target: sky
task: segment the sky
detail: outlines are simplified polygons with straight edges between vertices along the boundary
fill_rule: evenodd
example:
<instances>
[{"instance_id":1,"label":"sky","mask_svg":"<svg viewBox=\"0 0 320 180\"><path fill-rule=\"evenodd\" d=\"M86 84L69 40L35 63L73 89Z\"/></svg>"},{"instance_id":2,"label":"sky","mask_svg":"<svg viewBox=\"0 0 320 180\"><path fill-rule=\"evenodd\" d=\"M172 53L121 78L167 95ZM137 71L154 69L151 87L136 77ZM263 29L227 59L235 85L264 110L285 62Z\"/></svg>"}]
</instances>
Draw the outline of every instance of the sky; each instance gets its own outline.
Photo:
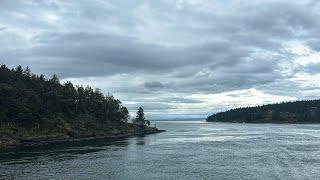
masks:
<instances>
[{"instance_id":1,"label":"sky","mask_svg":"<svg viewBox=\"0 0 320 180\"><path fill-rule=\"evenodd\" d=\"M308 99L317 99L320 95L320 2L316 0L257 0L253 1L241 0L96 0L78 0L74 1L56 0L0 0L0 62L10 67L14 67L18 65L29 66L34 73L44 74L49 78L54 74L58 75L61 82L70 81L77 85L89 85L95 88L100 88L103 93L110 93L123 102L133 115L139 106L144 107L148 119L202 118L217 112L233 108Z\"/></svg>"}]
</instances>

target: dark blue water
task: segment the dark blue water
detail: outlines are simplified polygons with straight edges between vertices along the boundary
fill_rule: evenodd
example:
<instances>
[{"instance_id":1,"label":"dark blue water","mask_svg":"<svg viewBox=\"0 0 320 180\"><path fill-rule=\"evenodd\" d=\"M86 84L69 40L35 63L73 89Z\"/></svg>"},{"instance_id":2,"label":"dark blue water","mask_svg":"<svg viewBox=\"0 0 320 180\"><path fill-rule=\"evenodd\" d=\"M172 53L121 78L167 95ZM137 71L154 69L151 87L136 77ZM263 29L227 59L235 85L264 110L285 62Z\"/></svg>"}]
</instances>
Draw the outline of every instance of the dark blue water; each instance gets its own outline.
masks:
<instances>
[{"instance_id":1,"label":"dark blue water","mask_svg":"<svg viewBox=\"0 0 320 180\"><path fill-rule=\"evenodd\" d=\"M143 137L136 137L114 142L103 141L63 146L56 146L37 148L22 149L12 152L0 153L0 173L2 178L25 179L131 179L135 180L152 179L280 179L320 179L320 125L284 125L262 124L234 124L220 123L186 122L158 122L157 126L162 129L166 128L167 132Z\"/></svg>"}]
</instances>

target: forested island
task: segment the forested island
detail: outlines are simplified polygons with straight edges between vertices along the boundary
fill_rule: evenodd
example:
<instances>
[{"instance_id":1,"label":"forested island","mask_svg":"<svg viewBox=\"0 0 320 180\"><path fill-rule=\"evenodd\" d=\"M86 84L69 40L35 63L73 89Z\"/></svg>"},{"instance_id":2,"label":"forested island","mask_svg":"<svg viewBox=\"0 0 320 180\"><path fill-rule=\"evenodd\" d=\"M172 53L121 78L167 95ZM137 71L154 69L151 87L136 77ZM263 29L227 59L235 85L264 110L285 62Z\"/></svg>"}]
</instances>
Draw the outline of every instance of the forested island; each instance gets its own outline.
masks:
<instances>
[{"instance_id":1,"label":"forested island","mask_svg":"<svg viewBox=\"0 0 320 180\"><path fill-rule=\"evenodd\" d=\"M74 141L102 138L118 138L141 134L147 134L159 132L160 130L147 126L151 124L144 119L143 109L139 108L134 123L128 123L129 115L127 108L122 105L120 100L116 99L112 96L106 96L97 89L93 89L90 87L74 86L71 82L61 83L56 75L49 79L47 79L42 75L33 74L28 67L24 68L20 66L10 69L4 65L1 65L0 70L0 149L12 146L23 145L33 145Z\"/></svg>"},{"instance_id":2,"label":"forested island","mask_svg":"<svg viewBox=\"0 0 320 180\"><path fill-rule=\"evenodd\" d=\"M244 123L242 122L249 123L320 123L320 100L307 100L305 101L301 101L282 103L273 104L254 107L249 107L233 109L227 111L214 114L208 117L207 120L209 122L229 122Z\"/></svg>"}]
</instances>

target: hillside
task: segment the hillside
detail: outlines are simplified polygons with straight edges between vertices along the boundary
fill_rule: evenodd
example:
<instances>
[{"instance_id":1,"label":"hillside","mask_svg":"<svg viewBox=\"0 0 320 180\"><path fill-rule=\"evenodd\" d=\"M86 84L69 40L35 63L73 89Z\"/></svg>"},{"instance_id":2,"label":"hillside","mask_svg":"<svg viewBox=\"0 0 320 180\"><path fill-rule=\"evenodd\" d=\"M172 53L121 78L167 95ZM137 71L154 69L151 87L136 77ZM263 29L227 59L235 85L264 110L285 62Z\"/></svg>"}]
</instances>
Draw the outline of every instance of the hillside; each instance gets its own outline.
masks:
<instances>
[{"instance_id":1,"label":"hillside","mask_svg":"<svg viewBox=\"0 0 320 180\"><path fill-rule=\"evenodd\" d=\"M116 99L112 96L105 96L97 89L93 90L90 86L84 87L80 86L74 87L72 83L68 82L61 84L55 74L51 79L47 79L42 75L36 75L32 73L28 67L24 69L20 66L14 69L8 69L5 65L1 65L0 70L0 147L8 145L23 144L26 142L33 142L35 145L37 141L48 142L52 140L64 141L67 139L71 139L94 137L106 137L127 136L135 134L157 132L157 129L139 125L128 123L129 114L127 108L122 105L120 100Z\"/></svg>"},{"instance_id":2,"label":"hillside","mask_svg":"<svg viewBox=\"0 0 320 180\"><path fill-rule=\"evenodd\" d=\"M287 103L273 104L254 107L250 107L234 109L223 112L217 113L210 116L207 119L208 122L235 122L258 123L320 123L320 100L309 100L305 101L289 102Z\"/></svg>"}]
</instances>

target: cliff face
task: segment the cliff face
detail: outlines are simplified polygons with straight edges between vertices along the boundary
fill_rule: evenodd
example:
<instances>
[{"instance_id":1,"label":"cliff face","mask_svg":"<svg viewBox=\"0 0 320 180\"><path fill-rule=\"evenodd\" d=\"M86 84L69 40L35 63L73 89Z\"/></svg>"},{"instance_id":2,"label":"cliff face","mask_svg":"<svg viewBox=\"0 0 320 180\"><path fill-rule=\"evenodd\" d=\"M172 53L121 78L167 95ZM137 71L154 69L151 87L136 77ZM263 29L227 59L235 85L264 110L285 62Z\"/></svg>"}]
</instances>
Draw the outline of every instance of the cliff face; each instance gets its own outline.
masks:
<instances>
[{"instance_id":1,"label":"cliff face","mask_svg":"<svg viewBox=\"0 0 320 180\"><path fill-rule=\"evenodd\" d=\"M266 105L262 106L242 108L235 109L211 115L207 119L208 122L236 122L259 123L320 123L320 100L313 100L311 101L302 101L286 103Z\"/></svg>"}]
</instances>

